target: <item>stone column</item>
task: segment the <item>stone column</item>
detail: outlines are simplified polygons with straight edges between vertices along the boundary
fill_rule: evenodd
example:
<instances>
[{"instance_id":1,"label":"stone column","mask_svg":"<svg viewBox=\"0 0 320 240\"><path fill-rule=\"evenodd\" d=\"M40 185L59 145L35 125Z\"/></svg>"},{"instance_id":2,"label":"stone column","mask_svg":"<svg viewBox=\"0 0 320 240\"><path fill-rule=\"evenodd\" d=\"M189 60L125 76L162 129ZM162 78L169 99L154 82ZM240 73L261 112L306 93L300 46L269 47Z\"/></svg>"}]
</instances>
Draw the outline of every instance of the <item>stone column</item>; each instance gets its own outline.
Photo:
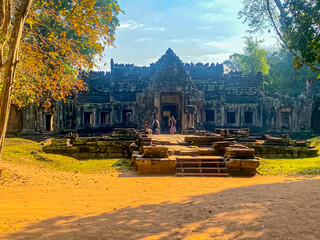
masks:
<instances>
[{"instance_id":1,"label":"stone column","mask_svg":"<svg viewBox=\"0 0 320 240\"><path fill-rule=\"evenodd\" d=\"M195 123L194 119L195 121L196 107L193 105L188 105L186 106L185 107L185 114L187 114L187 124L186 129L189 130L194 130Z\"/></svg>"}]
</instances>

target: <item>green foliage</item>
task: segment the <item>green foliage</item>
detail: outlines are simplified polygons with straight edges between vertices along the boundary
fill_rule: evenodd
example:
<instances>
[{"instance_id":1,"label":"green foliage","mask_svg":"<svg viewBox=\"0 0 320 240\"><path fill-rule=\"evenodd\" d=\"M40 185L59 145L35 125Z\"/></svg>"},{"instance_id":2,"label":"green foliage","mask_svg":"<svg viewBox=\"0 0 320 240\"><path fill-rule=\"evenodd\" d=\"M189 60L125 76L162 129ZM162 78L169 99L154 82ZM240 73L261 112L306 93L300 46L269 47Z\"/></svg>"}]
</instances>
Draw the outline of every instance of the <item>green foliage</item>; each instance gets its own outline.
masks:
<instances>
[{"instance_id":1,"label":"green foliage","mask_svg":"<svg viewBox=\"0 0 320 240\"><path fill-rule=\"evenodd\" d=\"M292 96L299 96L306 87L306 82L315 79L318 73L313 72L309 67L305 66L298 68L300 69L295 68L294 61L294 57L291 52L284 48L278 48L269 51L266 58L268 62L269 66L269 71L268 75L264 77L265 83L265 88L268 93L275 94L275 93L282 94L288 94Z\"/></svg>"},{"instance_id":2,"label":"green foliage","mask_svg":"<svg viewBox=\"0 0 320 240\"><path fill-rule=\"evenodd\" d=\"M260 166L257 170L259 174L264 175L320 175L320 155L319 157L311 158L288 159L260 159ZM320 137L316 137L311 139L312 144L315 148L320 150Z\"/></svg>"},{"instance_id":3,"label":"green foliage","mask_svg":"<svg viewBox=\"0 0 320 240\"><path fill-rule=\"evenodd\" d=\"M245 45L244 50L244 54L235 54L235 56L238 60L240 64L240 69L244 74L251 73L262 72L263 75L269 74L268 73L269 68L266 60L267 52L266 50L262 49L260 45L261 45L262 41L258 41L257 39L253 39L252 37L246 37Z\"/></svg>"},{"instance_id":4,"label":"green foliage","mask_svg":"<svg viewBox=\"0 0 320 240\"><path fill-rule=\"evenodd\" d=\"M231 71L236 72L237 72L241 71L240 66L241 68L239 61L237 57L237 54L232 54L234 55L230 55L228 60L224 61L223 64L223 65Z\"/></svg>"},{"instance_id":5,"label":"green foliage","mask_svg":"<svg viewBox=\"0 0 320 240\"><path fill-rule=\"evenodd\" d=\"M290 48L297 50L301 53L302 58L309 63L320 63L320 34L319 30L320 26L320 17L319 13L320 9L320 2L318 1L292 0L288 0L285 5L286 9L285 13L285 22L286 26L284 30L284 38L287 42Z\"/></svg>"},{"instance_id":6,"label":"green foliage","mask_svg":"<svg viewBox=\"0 0 320 240\"><path fill-rule=\"evenodd\" d=\"M257 32L276 27L276 31L279 36L279 42L285 45L295 54L294 65L296 68L300 68L304 65L308 65L311 69L319 71L320 55L320 13L320 1L292 0L281 1L279 0L242 0L243 8L238 14L240 19L241 17L244 23L247 23L250 28L250 32ZM271 23L273 19L275 26Z\"/></svg>"},{"instance_id":7,"label":"green foliage","mask_svg":"<svg viewBox=\"0 0 320 240\"><path fill-rule=\"evenodd\" d=\"M238 14L239 18L243 19L243 23L246 23L250 27L249 32L251 33L255 33L265 31L263 30L272 28L267 10L266 1L264 0L242 0L243 7L242 10L240 10Z\"/></svg>"},{"instance_id":8,"label":"green foliage","mask_svg":"<svg viewBox=\"0 0 320 240\"><path fill-rule=\"evenodd\" d=\"M316 157L318 158L313 158L291 159L260 159L260 166L257 170L259 174L264 175L320 175L320 157Z\"/></svg>"},{"instance_id":9,"label":"green foliage","mask_svg":"<svg viewBox=\"0 0 320 240\"><path fill-rule=\"evenodd\" d=\"M5 141L3 155L2 160L16 164L35 166L43 167L48 168L65 171L76 171L84 173L91 173L101 171L108 171L123 170L130 169L132 164L131 159L92 159L78 160L74 158L60 155L50 154L46 154L41 151L43 145L39 143L32 141L23 139L15 138L7 138Z\"/></svg>"}]
</instances>

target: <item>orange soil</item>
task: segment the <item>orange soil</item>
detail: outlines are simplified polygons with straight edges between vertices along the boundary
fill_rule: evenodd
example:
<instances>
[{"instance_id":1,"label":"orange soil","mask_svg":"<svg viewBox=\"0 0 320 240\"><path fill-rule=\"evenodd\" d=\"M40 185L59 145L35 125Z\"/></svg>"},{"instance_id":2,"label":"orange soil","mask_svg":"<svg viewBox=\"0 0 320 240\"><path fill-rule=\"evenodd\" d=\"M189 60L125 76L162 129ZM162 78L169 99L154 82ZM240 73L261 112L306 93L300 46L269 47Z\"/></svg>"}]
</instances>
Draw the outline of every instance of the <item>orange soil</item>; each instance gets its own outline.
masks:
<instances>
[{"instance_id":1,"label":"orange soil","mask_svg":"<svg viewBox=\"0 0 320 240\"><path fill-rule=\"evenodd\" d=\"M13 174L12 176L0 181L0 239L125 239L169 239L320 239L320 177L313 177L257 176L253 178L195 178L164 176L139 176L132 172L120 173L104 173L90 174L68 173L28 166L23 166L0 162L0 167Z\"/></svg>"}]
</instances>

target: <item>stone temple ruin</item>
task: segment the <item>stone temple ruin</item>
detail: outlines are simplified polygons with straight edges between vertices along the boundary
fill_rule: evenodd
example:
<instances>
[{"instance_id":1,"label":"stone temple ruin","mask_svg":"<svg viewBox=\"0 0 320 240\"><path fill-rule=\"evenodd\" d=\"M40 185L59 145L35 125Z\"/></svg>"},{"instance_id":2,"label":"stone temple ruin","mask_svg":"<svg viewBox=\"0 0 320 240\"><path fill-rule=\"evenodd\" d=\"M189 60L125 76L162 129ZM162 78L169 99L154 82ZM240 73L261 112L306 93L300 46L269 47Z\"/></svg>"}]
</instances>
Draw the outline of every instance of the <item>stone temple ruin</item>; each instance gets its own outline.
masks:
<instances>
[{"instance_id":1,"label":"stone temple ruin","mask_svg":"<svg viewBox=\"0 0 320 240\"><path fill-rule=\"evenodd\" d=\"M109 136L95 137L84 137L80 138L73 135L66 139L60 139L52 140L51 144L43 147L43 151L47 153L60 154L74 157L79 159L86 158L130 158L139 174L158 173L175 174L179 176L254 176L260 164L258 156L278 158L311 157L317 156L318 150L311 146L309 141L299 141L291 140L286 134L281 138L270 137L269 135L254 137L249 135L249 129L217 129L215 133L206 133L202 135L153 135L147 130L139 132L132 128L126 128L122 129L115 129Z\"/></svg>"},{"instance_id":2,"label":"stone temple ruin","mask_svg":"<svg viewBox=\"0 0 320 240\"><path fill-rule=\"evenodd\" d=\"M311 146L309 141L292 141L287 133L309 134L320 129L320 108L313 100L312 92L308 88L297 98L285 96L272 96L265 93L263 86L263 78L261 73L245 75L233 72L225 73L223 64L184 64L170 48L159 60L148 67L139 67L128 64L115 64L111 59L111 72L92 72L82 75L90 90L69 97L64 101L57 101L48 109L32 104L21 110L12 105L7 133L48 135L53 134L61 137L67 133L67 138L51 140L51 144L43 147L45 153L61 154L81 159L96 158L130 158L139 173L174 173L179 176L204 176L255 175L260 163L257 157L277 158L312 157L317 156L317 150ZM169 133L169 120L172 115L177 119L177 132L185 135L170 135L166 141L160 137L165 135L152 135L151 129L145 129L145 123L151 124L156 117L160 121L161 133ZM272 137L264 133L281 135L281 138ZM181 137L175 140L174 136Z\"/></svg>"},{"instance_id":3,"label":"stone temple ruin","mask_svg":"<svg viewBox=\"0 0 320 240\"><path fill-rule=\"evenodd\" d=\"M314 102L310 90L306 90L301 96L294 98L286 96L272 96L265 93L261 73L245 75L238 72L225 73L223 64L193 64L183 63L172 50L168 49L164 55L156 62L147 67L140 67L129 64L116 64L111 59L111 72L91 72L82 76L87 85L89 90L69 97L64 101L57 101L48 109L32 104L23 109L18 109L12 105L7 133L36 134L64 134L69 132L88 133L106 133L115 128L130 128L143 129L145 122L152 123L155 117L160 121L162 133L169 133L169 117L174 115L177 120L177 133L189 134L199 130L207 130L212 131L216 128L250 128L252 133L260 132L273 134L278 133L310 133L314 130L320 130L319 122L320 117L319 108Z\"/></svg>"}]
</instances>

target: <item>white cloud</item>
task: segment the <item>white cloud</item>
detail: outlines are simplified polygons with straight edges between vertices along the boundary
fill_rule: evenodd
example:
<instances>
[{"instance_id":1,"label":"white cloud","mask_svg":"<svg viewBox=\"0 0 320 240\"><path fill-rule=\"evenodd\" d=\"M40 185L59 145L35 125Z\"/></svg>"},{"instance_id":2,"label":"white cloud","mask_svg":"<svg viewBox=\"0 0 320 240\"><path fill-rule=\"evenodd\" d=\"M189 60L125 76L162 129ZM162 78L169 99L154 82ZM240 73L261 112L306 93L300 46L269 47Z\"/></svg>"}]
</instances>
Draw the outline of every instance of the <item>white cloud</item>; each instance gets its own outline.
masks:
<instances>
[{"instance_id":1,"label":"white cloud","mask_svg":"<svg viewBox=\"0 0 320 240\"><path fill-rule=\"evenodd\" d=\"M119 28L120 29L126 29L133 30L144 26L144 24L139 24L135 21L131 20L129 20L125 22L121 22Z\"/></svg>"},{"instance_id":2,"label":"white cloud","mask_svg":"<svg viewBox=\"0 0 320 240\"><path fill-rule=\"evenodd\" d=\"M146 27L144 28L143 29L143 30L150 31L163 31L167 29L164 27Z\"/></svg>"},{"instance_id":3,"label":"white cloud","mask_svg":"<svg viewBox=\"0 0 320 240\"><path fill-rule=\"evenodd\" d=\"M144 38L140 38L133 41L139 42L148 41L146 40L151 40L151 37L148 37Z\"/></svg>"},{"instance_id":4,"label":"white cloud","mask_svg":"<svg viewBox=\"0 0 320 240\"><path fill-rule=\"evenodd\" d=\"M199 2L199 5L203 7L208 8L216 7L217 4L214 2Z\"/></svg>"},{"instance_id":5,"label":"white cloud","mask_svg":"<svg viewBox=\"0 0 320 240\"><path fill-rule=\"evenodd\" d=\"M205 61L203 62L217 62L221 63L228 59L231 54L232 56L232 53L220 53L216 54L209 54L204 56L203 58Z\"/></svg>"},{"instance_id":6,"label":"white cloud","mask_svg":"<svg viewBox=\"0 0 320 240\"><path fill-rule=\"evenodd\" d=\"M211 46L221 48L227 48L229 47L229 43L225 42L211 41L212 42L207 42L206 44L207 46Z\"/></svg>"}]
</instances>

